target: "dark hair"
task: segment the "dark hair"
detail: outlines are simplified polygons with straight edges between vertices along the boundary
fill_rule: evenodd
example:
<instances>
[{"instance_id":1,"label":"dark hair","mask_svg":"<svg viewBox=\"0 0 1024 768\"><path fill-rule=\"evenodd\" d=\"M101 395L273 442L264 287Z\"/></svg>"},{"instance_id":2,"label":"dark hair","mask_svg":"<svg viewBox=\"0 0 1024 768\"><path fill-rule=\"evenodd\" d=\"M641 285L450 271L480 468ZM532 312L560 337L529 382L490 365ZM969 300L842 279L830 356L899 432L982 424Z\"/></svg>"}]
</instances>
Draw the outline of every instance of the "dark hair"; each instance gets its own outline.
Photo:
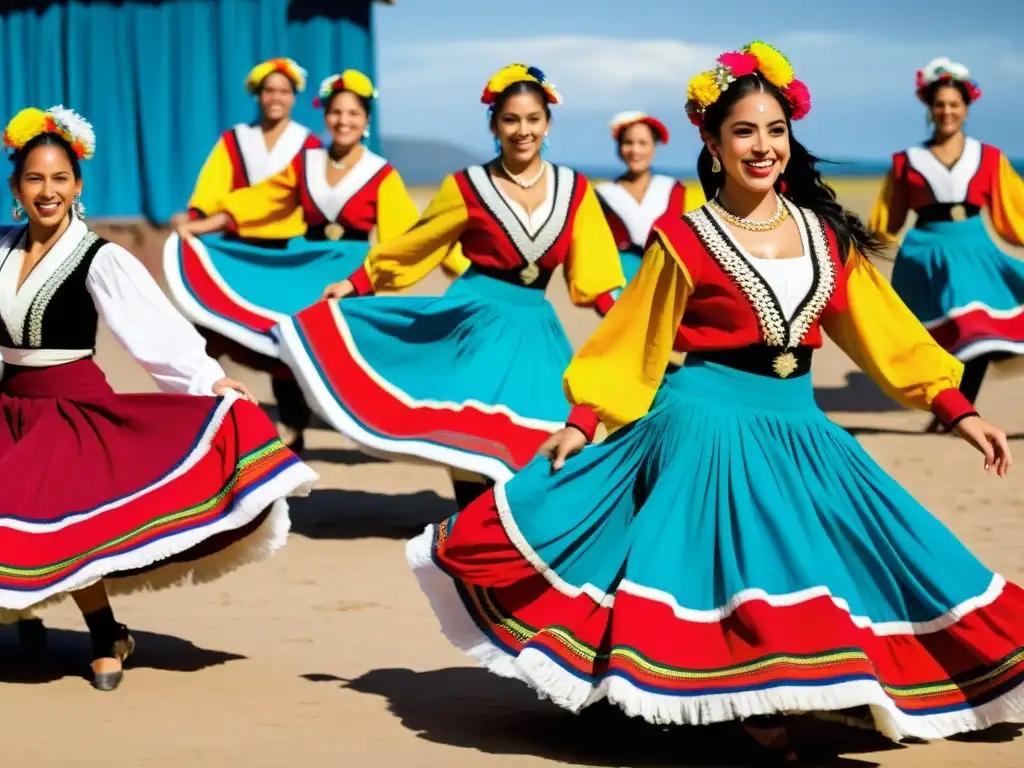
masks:
<instances>
[{"instance_id":1,"label":"dark hair","mask_svg":"<svg viewBox=\"0 0 1024 768\"><path fill-rule=\"evenodd\" d=\"M256 90L257 94L258 95L262 94L266 80L275 74L279 74L285 77L291 87L293 93L297 93L297 85L293 79L283 71L275 69L266 75L260 82Z\"/></svg>"},{"instance_id":2,"label":"dark hair","mask_svg":"<svg viewBox=\"0 0 1024 768\"><path fill-rule=\"evenodd\" d=\"M529 93L534 95L540 100L546 119L551 120L551 113L549 101L546 93L541 85L532 81L520 81L514 83L495 96L494 101L489 110L489 123L492 130L496 128L497 118L507 102L512 96Z\"/></svg>"},{"instance_id":3,"label":"dark hair","mask_svg":"<svg viewBox=\"0 0 1024 768\"><path fill-rule=\"evenodd\" d=\"M792 108L782 92L758 73L738 77L707 110L704 115L703 128L707 135L719 138L722 125L738 101L753 92L765 92L770 94L781 104L790 132L790 158L785 171L775 184L778 193L785 184L785 195L796 205L811 210L828 224L835 234L841 258L845 260L851 244L866 255L880 255L885 249L885 243L862 222L859 217L843 208L838 201L835 191L824 180L816 165L821 161L792 136ZM705 144L699 156L697 164L698 175L706 198L711 199L720 191L725 175L711 172L713 157Z\"/></svg>"},{"instance_id":4,"label":"dark hair","mask_svg":"<svg viewBox=\"0 0 1024 768\"><path fill-rule=\"evenodd\" d=\"M371 115L371 109L372 103L371 99L359 95L351 91L347 91L353 95L357 99L367 115L368 119ZM329 112L334 100L342 93L347 90L343 89L334 92L325 99L322 100L322 107L325 115Z\"/></svg>"},{"instance_id":5,"label":"dark hair","mask_svg":"<svg viewBox=\"0 0 1024 768\"><path fill-rule=\"evenodd\" d=\"M59 134L47 132L38 135L29 140L22 148L11 155L10 160L14 164L13 175L16 180L20 180L28 157L35 148L42 146L56 146L62 149L68 157L76 180L81 179L81 169L80 162L71 145Z\"/></svg>"},{"instance_id":6,"label":"dark hair","mask_svg":"<svg viewBox=\"0 0 1024 768\"><path fill-rule=\"evenodd\" d=\"M938 93L942 88L951 87L956 89L962 97L966 105L971 105L971 100L968 88L963 82L956 80L939 80L930 84L924 89L923 94L924 101L930 106L934 106Z\"/></svg>"},{"instance_id":7,"label":"dark hair","mask_svg":"<svg viewBox=\"0 0 1024 768\"><path fill-rule=\"evenodd\" d=\"M640 121L626 126L619 131L617 141L617 145L620 150L626 139L626 135L629 130L637 125L641 125L647 128L651 135L652 141L655 144L659 144L661 140L658 132L647 122Z\"/></svg>"}]
</instances>

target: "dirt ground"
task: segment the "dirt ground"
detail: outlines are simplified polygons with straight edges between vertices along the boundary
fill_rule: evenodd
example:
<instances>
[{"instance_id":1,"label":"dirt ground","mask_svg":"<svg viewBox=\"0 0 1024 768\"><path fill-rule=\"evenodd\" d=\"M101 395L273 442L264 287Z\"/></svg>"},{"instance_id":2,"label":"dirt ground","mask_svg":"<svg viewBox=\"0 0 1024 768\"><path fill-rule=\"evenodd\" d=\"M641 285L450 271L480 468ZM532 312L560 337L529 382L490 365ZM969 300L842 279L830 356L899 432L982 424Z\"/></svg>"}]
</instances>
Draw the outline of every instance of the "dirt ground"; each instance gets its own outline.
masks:
<instances>
[{"instance_id":1,"label":"dirt ground","mask_svg":"<svg viewBox=\"0 0 1024 768\"><path fill-rule=\"evenodd\" d=\"M72 607L63 605L44 614L54 633L54 658L44 670L25 670L18 659L14 632L0 628L0 712L8 730L6 763L51 766L403 766L433 768L564 765L589 766L756 765L734 727L661 730L630 720L602 706L575 717L539 700L521 684L498 679L477 668L445 641L403 558L404 541L454 510L446 474L441 469L388 463L366 457L333 432L317 428L308 435L308 460L323 477L316 493L293 504L293 534L284 552L210 585L122 599L115 606L120 619L133 627L139 645L122 688L115 695L93 692L86 681L88 635ZM841 424L853 430L873 456L939 516L991 567L1019 583L1024 577L1024 409L1020 405L1022 378L993 374L985 384L979 404L983 414L1012 433L1020 467L1004 481L983 473L981 458L955 438L920 434L929 417L895 407L833 346L816 357L815 381L821 405ZM906 746L834 727L801 729L801 740L829 766L978 766L1006 768L1024 766L1024 740L1016 727L1005 727L956 741ZM115 387L127 392L152 389L148 379L106 334L98 358ZM157 270L163 233L128 225L102 230ZM592 314L572 308L556 280L551 294L576 345L597 323ZM878 182L846 184L844 202L865 213ZM230 367L229 372L245 379L269 403L269 381L249 371ZM417 292L439 291L445 283L434 275ZM417 191L422 205L431 190Z\"/></svg>"}]
</instances>

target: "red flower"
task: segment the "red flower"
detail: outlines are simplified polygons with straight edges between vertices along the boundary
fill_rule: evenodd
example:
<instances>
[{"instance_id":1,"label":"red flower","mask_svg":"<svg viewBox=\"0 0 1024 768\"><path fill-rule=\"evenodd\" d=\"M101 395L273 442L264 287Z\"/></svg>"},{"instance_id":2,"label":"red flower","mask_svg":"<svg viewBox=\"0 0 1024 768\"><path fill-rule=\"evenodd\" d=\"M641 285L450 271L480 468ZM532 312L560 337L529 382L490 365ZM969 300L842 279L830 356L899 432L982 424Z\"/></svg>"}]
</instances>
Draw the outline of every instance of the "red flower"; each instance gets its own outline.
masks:
<instances>
[{"instance_id":1,"label":"red flower","mask_svg":"<svg viewBox=\"0 0 1024 768\"><path fill-rule=\"evenodd\" d=\"M743 76L752 74L757 70L758 62L755 56L749 53L741 52L731 52L722 54L717 61L730 71L733 77L739 78Z\"/></svg>"},{"instance_id":2,"label":"red flower","mask_svg":"<svg viewBox=\"0 0 1024 768\"><path fill-rule=\"evenodd\" d=\"M795 79L783 90L792 108L792 114L791 118L794 120L800 120L808 114L811 108L811 99L809 91L806 85L800 79Z\"/></svg>"}]
</instances>

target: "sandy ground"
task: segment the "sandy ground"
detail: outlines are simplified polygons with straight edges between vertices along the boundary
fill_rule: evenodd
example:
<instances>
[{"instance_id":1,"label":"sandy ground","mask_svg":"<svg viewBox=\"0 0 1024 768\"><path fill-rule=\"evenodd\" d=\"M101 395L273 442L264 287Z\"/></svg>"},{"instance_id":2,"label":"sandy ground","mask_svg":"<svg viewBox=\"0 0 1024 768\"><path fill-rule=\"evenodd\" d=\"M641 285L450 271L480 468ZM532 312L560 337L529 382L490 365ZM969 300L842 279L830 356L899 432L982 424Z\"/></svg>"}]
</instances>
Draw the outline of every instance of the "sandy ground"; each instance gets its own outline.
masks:
<instances>
[{"instance_id":1,"label":"sandy ground","mask_svg":"<svg viewBox=\"0 0 1024 768\"><path fill-rule=\"evenodd\" d=\"M363 456L333 432L318 428L310 433L308 459L323 478L313 497L293 503L293 534L285 550L267 562L247 567L212 585L118 600L118 617L132 626L140 643L123 687L114 695L96 694L86 683L87 637L76 611L65 605L45 614L55 631L53 663L43 670L23 670L12 630L0 631L0 713L8 733L5 763L72 766L389 766L458 767L569 765L602 766L755 765L734 728L657 730L599 706L577 718L537 699L523 685L495 678L476 668L444 640L403 559L403 541L454 510L447 478L441 469L386 463ZM983 473L980 457L954 438L921 435L928 416L897 409L832 346L816 358L815 380L821 404L889 470L965 540L984 561L1013 580L1024 580L1024 466L1002 482ZM812 749L842 756L821 763L846 766L1024 766L1024 740L1012 726L952 742L904 746L838 729L820 727L801 732ZM1024 410L1020 406L1021 379L992 376L986 383L979 403L984 414L1016 436L1015 445L1024 461ZM127 392L151 389L148 380L106 334L98 358L116 387ZM154 233L129 227L104 230L155 268L161 242ZM553 297L576 344L596 325L590 313L571 308L560 283L553 283ZM848 184L843 200L865 213L875 184ZM268 381L250 371L230 369L269 401ZM439 291L444 281L433 278L417 290ZM608 743L612 729L625 738ZM419 190L421 205L430 190Z\"/></svg>"}]
</instances>

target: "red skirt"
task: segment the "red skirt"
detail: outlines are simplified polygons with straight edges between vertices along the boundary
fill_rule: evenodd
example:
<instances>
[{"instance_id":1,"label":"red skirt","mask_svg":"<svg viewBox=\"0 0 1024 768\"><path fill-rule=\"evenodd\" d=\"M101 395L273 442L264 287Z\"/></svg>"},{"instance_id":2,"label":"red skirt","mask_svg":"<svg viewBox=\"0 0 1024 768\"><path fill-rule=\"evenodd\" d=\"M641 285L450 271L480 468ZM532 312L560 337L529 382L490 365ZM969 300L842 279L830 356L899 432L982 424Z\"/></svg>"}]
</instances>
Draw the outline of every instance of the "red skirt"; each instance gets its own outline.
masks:
<instances>
[{"instance_id":1,"label":"red skirt","mask_svg":"<svg viewBox=\"0 0 1024 768\"><path fill-rule=\"evenodd\" d=\"M244 563L264 558L285 543L289 527L286 497L308 493L318 476L281 443L271 422L258 406L238 398L163 394L116 394L91 359L51 368L19 368L8 366L0 383L0 475L5 480L0 497L0 621L103 579L113 594L212 580Z\"/></svg>"}]
</instances>

